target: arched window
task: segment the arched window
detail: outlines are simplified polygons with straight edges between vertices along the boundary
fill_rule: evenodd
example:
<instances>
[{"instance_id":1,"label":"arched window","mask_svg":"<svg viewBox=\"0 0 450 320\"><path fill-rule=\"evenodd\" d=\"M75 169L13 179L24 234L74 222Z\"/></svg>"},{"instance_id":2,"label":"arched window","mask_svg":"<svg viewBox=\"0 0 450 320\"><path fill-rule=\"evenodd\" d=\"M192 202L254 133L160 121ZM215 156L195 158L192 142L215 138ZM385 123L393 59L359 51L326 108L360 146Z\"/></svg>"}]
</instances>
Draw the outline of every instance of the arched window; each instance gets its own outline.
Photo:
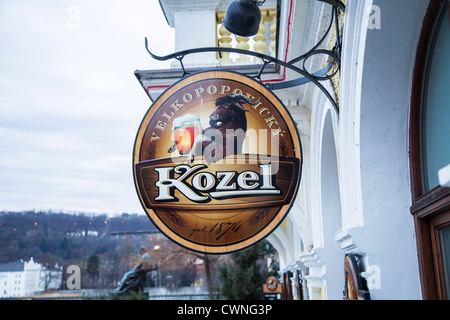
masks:
<instances>
[{"instance_id":1,"label":"arched window","mask_svg":"<svg viewBox=\"0 0 450 320\"><path fill-rule=\"evenodd\" d=\"M416 55L416 61L412 91L410 129L410 148L411 170L412 200L411 212L415 220L423 296L426 299L445 299L450 298L450 188L439 186L438 171L450 164L450 95L448 90L450 81L450 25L449 0L431 0L423 25Z\"/></svg>"}]
</instances>

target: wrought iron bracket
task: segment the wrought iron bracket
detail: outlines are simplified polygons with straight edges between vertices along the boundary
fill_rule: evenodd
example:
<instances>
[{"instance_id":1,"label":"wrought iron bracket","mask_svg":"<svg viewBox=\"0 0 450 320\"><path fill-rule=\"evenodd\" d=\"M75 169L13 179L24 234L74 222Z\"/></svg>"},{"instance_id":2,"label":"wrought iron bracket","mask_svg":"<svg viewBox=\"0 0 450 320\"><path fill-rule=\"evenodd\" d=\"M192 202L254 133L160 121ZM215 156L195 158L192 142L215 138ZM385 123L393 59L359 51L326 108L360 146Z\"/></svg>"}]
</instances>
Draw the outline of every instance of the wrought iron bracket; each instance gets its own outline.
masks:
<instances>
[{"instance_id":1,"label":"wrought iron bracket","mask_svg":"<svg viewBox=\"0 0 450 320\"><path fill-rule=\"evenodd\" d=\"M184 57L191 54L211 52L225 52L241 54L255 57L261 59L262 63L261 67L257 75L253 77L261 82L261 77L266 66L271 63L284 67L300 74L302 77L292 80L276 83L265 83L266 87L272 90L278 90L302 85L311 82L323 92L335 109L339 115L339 107L332 95L320 82L326 80L330 80L340 69L342 38L340 33L339 18L338 20L339 11L344 11L345 7L340 0L318 0L332 5L333 10L328 28L324 35L316 45L307 52L288 62L283 61L271 56L251 51L234 48L212 47L205 47L189 49L180 51L164 56L158 56L151 52L148 47L148 39L145 37L145 47L150 56L154 59L160 61L164 61L174 59L179 61L183 72L182 78L188 75L183 63ZM319 54L328 55L331 61L323 68L313 73L306 71L306 63L309 58ZM331 50L323 49L318 49L327 37L333 27L333 23L335 25L337 38L335 46ZM301 67L294 66L298 63L302 63ZM335 69L331 71L334 65Z\"/></svg>"}]
</instances>

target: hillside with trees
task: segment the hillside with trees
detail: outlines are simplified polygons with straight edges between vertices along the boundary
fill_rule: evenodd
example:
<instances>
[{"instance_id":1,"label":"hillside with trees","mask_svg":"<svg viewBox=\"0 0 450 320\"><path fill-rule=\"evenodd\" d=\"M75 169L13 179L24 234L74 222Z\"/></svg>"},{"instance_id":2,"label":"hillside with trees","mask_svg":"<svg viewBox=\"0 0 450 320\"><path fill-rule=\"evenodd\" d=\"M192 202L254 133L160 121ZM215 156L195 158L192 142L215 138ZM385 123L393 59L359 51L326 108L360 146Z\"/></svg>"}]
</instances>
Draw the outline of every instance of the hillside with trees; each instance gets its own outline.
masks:
<instances>
[{"instance_id":1,"label":"hillside with trees","mask_svg":"<svg viewBox=\"0 0 450 320\"><path fill-rule=\"evenodd\" d=\"M125 272L134 266L138 258L139 247L144 246L154 262L158 265L158 271L147 274L146 287L170 287L203 286L208 288L212 299L212 292L218 292L223 285L239 288L239 283L230 284L230 280L223 274L228 269L228 276L237 273L241 276L249 273L242 271L248 267L251 273L257 270L258 276L250 279L252 292L260 287L264 279L258 274L267 275L266 257L274 255L274 249L267 243L244 250L241 254L219 255L210 256L189 251L175 244L159 232L146 215L124 213L116 216L82 213L73 213L48 211L30 211L18 212L0 211L0 264L21 260L27 261L31 258L50 269L56 265L63 267L63 277L60 289L66 289L65 280L70 275L65 272L70 265L77 265L81 270L82 289L92 288L105 289L115 288ZM241 264L242 255L251 259ZM251 298L257 297L259 292L251 293ZM222 270L222 283L219 278L219 269ZM155 246L160 247L158 251L154 250ZM254 263L257 269L252 269ZM237 297L230 294L230 298Z\"/></svg>"},{"instance_id":2,"label":"hillside with trees","mask_svg":"<svg viewBox=\"0 0 450 320\"><path fill-rule=\"evenodd\" d=\"M76 214L58 213L50 211L4 212L0 213L0 263L22 259L27 260L32 257L38 260L50 255L57 261L85 259L93 254L102 254L116 248L118 239L110 235L116 232L133 232L142 230L149 231L157 231L154 226L145 215L125 214L115 217L109 217L105 215L99 215L80 213Z\"/></svg>"},{"instance_id":3,"label":"hillside with trees","mask_svg":"<svg viewBox=\"0 0 450 320\"><path fill-rule=\"evenodd\" d=\"M189 257L189 253L175 245L159 233L155 227L145 215L130 214L124 213L118 216L109 217L104 215L81 213L72 214L48 211L35 211L13 212L2 211L0 215L0 263L14 262L20 259L27 261L32 257L36 261L48 267L52 267L56 264L63 267L63 276L67 276L65 272L66 268L71 265L78 265L82 271L82 282L83 288L114 288L124 273L132 267L138 256L138 252L140 245L146 247L153 258L160 263L158 276L153 275L148 277L148 286L187 286L195 284L203 275L199 273L199 268L195 265L196 257L182 259L183 254ZM184 260L174 267L163 257L169 257L173 259ZM152 250L155 245L162 247L158 253ZM64 280L61 287L64 288Z\"/></svg>"}]
</instances>

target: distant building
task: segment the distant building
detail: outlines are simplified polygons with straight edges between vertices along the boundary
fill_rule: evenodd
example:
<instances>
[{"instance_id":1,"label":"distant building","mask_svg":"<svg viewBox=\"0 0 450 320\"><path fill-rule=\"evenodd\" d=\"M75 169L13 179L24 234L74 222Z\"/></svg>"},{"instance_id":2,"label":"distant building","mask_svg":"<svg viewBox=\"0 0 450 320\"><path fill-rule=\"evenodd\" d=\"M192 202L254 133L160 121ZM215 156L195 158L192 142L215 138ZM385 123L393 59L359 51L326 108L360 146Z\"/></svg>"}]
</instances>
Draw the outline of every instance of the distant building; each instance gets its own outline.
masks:
<instances>
[{"instance_id":1,"label":"distant building","mask_svg":"<svg viewBox=\"0 0 450 320\"><path fill-rule=\"evenodd\" d=\"M0 298L9 298L20 297L51 289L57 289L60 287L62 279L62 267L55 266L55 268L51 270L36 262L31 257L28 262L21 260L14 262L0 264Z\"/></svg>"},{"instance_id":2,"label":"distant building","mask_svg":"<svg viewBox=\"0 0 450 320\"><path fill-rule=\"evenodd\" d=\"M78 237L83 237L88 236L97 237L98 235L98 231L90 230L82 230L84 231L71 232L67 232L66 234L67 236Z\"/></svg>"}]
</instances>

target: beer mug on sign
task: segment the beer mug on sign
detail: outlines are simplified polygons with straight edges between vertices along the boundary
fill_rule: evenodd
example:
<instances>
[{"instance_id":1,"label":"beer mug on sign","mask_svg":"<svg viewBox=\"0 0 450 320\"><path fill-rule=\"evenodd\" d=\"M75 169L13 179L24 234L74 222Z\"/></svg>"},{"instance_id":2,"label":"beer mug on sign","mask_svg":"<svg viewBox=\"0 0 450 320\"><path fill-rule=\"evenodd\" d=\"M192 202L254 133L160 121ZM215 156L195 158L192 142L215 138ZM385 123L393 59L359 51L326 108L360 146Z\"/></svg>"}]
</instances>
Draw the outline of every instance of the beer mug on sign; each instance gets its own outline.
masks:
<instances>
[{"instance_id":1,"label":"beer mug on sign","mask_svg":"<svg viewBox=\"0 0 450 320\"><path fill-rule=\"evenodd\" d=\"M195 139L198 135L202 133L202 128L200 118L197 114L187 114L185 115L174 119L173 126L174 141L169 149L169 153L174 152L176 148L181 155L188 154L191 150Z\"/></svg>"}]
</instances>

